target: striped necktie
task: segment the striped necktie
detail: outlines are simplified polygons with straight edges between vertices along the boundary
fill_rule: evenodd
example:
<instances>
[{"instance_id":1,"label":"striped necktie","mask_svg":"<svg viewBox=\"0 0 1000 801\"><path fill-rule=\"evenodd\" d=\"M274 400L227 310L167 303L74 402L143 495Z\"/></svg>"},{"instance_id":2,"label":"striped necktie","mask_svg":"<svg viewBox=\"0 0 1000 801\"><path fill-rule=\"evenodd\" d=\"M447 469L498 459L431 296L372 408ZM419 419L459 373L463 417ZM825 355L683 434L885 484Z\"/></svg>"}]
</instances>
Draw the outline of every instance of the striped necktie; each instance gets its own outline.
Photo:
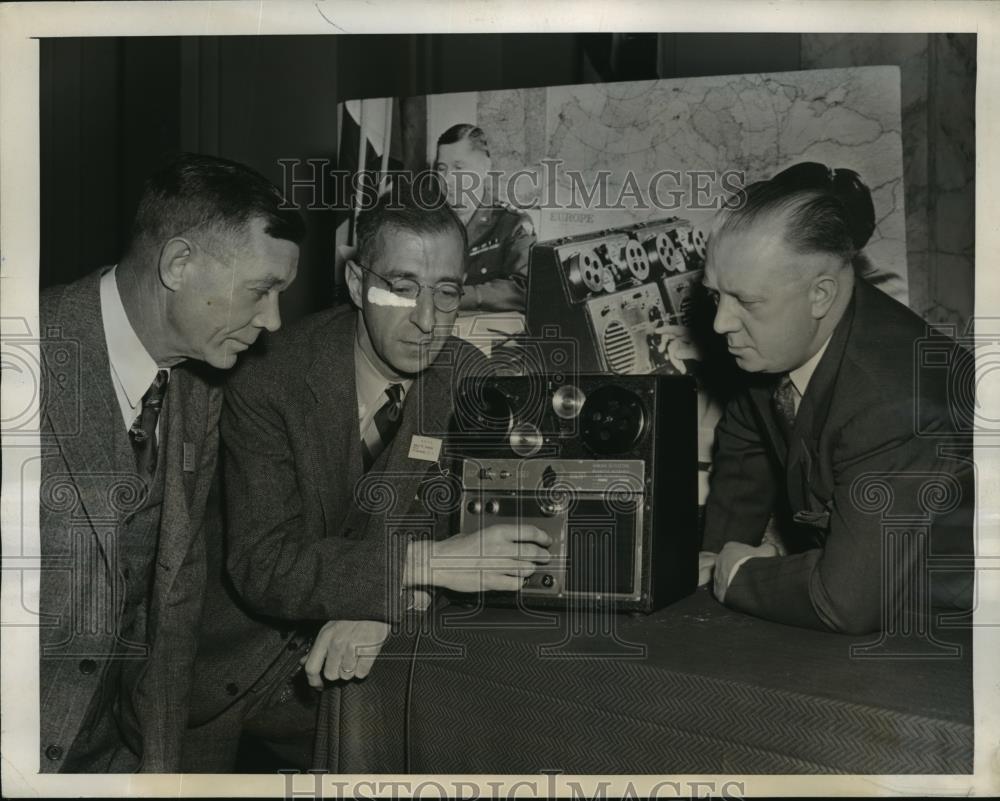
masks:
<instances>
[{"instance_id":1,"label":"striped necktie","mask_svg":"<svg viewBox=\"0 0 1000 801\"><path fill-rule=\"evenodd\" d=\"M772 397L774 409L779 422L787 439L793 429L796 416L795 402L798 396L798 392L788 373L785 373L779 380Z\"/></svg>"},{"instance_id":2,"label":"striped necktie","mask_svg":"<svg viewBox=\"0 0 1000 801\"><path fill-rule=\"evenodd\" d=\"M402 416L403 389L401 384L393 383L386 388L385 393L386 399L383 404L376 412L363 437L362 450L364 469L367 472L378 457L389 444L399 427Z\"/></svg>"},{"instance_id":3,"label":"striped necktie","mask_svg":"<svg viewBox=\"0 0 1000 801\"><path fill-rule=\"evenodd\" d=\"M141 410L129 430L129 434L136 460L137 470L144 477L152 476L155 472L157 460L157 438L156 434L157 424L166 390L169 374L167 370L159 370L153 382L142 398Z\"/></svg>"}]
</instances>

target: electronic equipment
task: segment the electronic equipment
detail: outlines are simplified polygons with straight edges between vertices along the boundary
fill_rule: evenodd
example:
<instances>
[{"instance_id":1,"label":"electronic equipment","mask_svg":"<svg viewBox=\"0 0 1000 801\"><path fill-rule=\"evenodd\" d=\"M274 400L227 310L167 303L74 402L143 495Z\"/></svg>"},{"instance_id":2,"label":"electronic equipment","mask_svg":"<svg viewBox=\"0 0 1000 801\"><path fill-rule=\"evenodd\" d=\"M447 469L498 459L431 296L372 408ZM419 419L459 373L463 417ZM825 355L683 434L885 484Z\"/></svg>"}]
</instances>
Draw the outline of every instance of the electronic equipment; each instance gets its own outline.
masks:
<instances>
[{"instance_id":1,"label":"electronic equipment","mask_svg":"<svg viewBox=\"0 0 1000 801\"><path fill-rule=\"evenodd\" d=\"M621 610L650 612L693 592L697 581L697 412L695 383L690 377L671 375L613 376L588 374L571 376L485 376L463 383L456 398L448 451L460 458L461 497L456 530L469 533L494 523L532 524L552 536L551 561L528 578L521 592L488 594L492 602L536 606L567 606L577 603L605 605Z\"/></svg>"},{"instance_id":2,"label":"electronic equipment","mask_svg":"<svg viewBox=\"0 0 1000 801\"><path fill-rule=\"evenodd\" d=\"M581 369L590 372L606 372L623 375L677 372L663 353L660 329L663 325L689 325L693 297L700 286L706 246L704 234L684 220L673 218L539 243L532 247L526 317L528 331L535 335L546 328L555 328L561 337L577 339Z\"/></svg>"}]
</instances>

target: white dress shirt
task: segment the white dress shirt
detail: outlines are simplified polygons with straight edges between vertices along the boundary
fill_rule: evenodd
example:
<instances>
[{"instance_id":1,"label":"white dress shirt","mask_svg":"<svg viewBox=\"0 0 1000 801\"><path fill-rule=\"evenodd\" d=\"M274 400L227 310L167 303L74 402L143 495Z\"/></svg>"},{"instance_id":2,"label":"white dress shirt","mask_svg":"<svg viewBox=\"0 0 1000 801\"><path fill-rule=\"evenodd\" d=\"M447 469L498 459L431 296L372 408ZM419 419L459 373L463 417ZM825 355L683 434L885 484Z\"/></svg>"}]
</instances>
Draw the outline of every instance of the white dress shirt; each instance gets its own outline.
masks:
<instances>
[{"instance_id":1,"label":"white dress shirt","mask_svg":"<svg viewBox=\"0 0 1000 801\"><path fill-rule=\"evenodd\" d=\"M129 429L141 411L142 398L156 377L159 368L138 337L126 314L116 282L116 267L113 267L100 277L100 305L112 380L125 428ZM156 426L159 431L159 419Z\"/></svg>"},{"instance_id":2,"label":"white dress shirt","mask_svg":"<svg viewBox=\"0 0 1000 801\"><path fill-rule=\"evenodd\" d=\"M367 356L356 339L355 344L355 376L357 396L359 431L362 441L373 420L375 414L387 400L386 391L391 384L398 383L402 388L401 403L405 398L414 380L405 380L391 381L382 375Z\"/></svg>"}]
</instances>

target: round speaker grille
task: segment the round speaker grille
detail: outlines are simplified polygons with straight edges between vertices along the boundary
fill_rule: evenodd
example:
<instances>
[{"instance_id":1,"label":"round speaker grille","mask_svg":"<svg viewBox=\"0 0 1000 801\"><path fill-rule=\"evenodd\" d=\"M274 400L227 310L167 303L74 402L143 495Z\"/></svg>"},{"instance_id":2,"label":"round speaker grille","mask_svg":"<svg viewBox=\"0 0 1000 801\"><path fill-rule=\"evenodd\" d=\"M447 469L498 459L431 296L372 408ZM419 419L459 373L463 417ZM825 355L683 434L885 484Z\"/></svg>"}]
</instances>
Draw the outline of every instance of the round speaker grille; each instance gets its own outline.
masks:
<instances>
[{"instance_id":1,"label":"round speaker grille","mask_svg":"<svg viewBox=\"0 0 1000 801\"><path fill-rule=\"evenodd\" d=\"M598 455L621 454L633 448L641 438L646 424L646 409L640 397L631 390L616 385L604 385L587 396L581 415L581 439L586 448Z\"/></svg>"}]
</instances>

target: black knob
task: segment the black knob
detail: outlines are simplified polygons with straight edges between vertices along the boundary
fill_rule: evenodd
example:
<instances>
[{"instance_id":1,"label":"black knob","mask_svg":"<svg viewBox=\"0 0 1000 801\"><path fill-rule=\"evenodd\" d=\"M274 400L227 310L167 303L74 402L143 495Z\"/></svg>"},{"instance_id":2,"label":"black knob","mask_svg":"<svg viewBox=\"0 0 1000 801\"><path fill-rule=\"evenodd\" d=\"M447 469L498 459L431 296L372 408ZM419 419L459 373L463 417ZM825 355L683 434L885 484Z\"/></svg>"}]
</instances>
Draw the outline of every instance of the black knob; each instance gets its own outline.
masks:
<instances>
[{"instance_id":1,"label":"black knob","mask_svg":"<svg viewBox=\"0 0 1000 801\"><path fill-rule=\"evenodd\" d=\"M92 674L96 671L97 663L92 659L82 659L78 666L81 674L88 675Z\"/></svg>"},{"instance_id":2,"label":"black knob","mask_svg":"<svg viewBox=\"0 0 1000 801\"><path fill-rule=\"evenodd\" d=\"M554 580L553 576L549 574L545 574L542 578L542 585L547 588L551 588L554 584Z\"/></svg>"}]
</instances>

